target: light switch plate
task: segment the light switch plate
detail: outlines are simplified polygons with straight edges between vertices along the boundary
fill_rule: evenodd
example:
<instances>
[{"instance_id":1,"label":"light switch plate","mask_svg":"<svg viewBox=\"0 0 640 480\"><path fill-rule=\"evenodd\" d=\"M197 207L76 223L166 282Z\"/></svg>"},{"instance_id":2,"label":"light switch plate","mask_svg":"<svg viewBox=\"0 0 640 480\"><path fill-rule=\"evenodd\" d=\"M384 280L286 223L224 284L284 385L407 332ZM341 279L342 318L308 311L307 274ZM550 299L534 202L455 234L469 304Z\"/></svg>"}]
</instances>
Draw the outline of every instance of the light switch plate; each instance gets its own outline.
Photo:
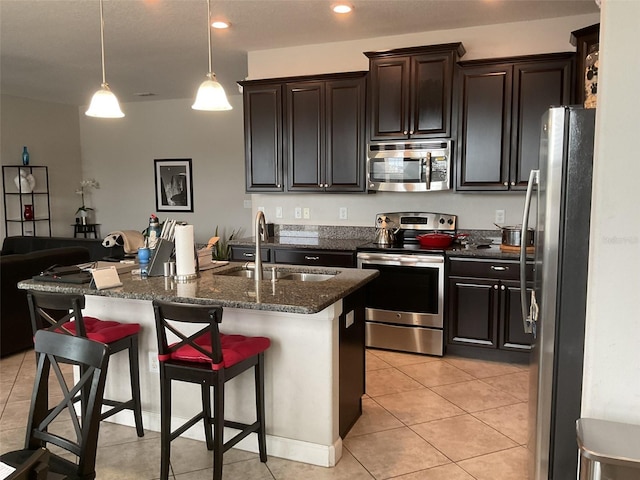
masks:
<instances>
[{"instance_id":1,"label":"light switch plate","mask_svg":"<svg viewBox=\"0 0 640 480\"><path fill-rule=\"evenodd\" d=\"M294 217L297 219L301 219L302 217L302 208L300 207L295 207L294 212Z\"/></svg>"},{"instance_id":2,"label":"light switch plate","mask_svg":"<svg viewBox=\"0 0 640 480\"><path fill-rule=\"evenodd\" d=\"M305 207L303 210L303 218L306 219L310 219L310 209L309 207Z\"/></svg>"},{"instance_id":3,"label":"light switch plate","mask_svg":"<svg viewBox=\"0 0 640 480\"><path fill-rule=\"evenodd\" d=\"M344 220L348 219L348 211L347 207L340 207L339 210L339 219Z\"/></svg>"}]
</instances>

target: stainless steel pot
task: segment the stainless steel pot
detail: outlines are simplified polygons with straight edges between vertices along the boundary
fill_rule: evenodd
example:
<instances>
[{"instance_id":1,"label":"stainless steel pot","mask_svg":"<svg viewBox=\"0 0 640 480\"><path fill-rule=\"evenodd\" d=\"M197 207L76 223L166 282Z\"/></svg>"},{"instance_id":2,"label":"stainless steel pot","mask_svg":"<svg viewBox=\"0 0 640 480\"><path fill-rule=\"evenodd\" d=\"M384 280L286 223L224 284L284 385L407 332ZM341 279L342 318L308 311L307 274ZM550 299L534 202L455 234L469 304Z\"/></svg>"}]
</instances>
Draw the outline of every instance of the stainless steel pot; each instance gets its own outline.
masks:
<instances>
[{"instance_id":1,"label":"stainless steel pot","mask_svg":"<svg viewBox=\"0 0 640 480\"><path fill-rule=\"evenodd\" d=\"M508 246L519 247L523 244L521 236L522 238L521 225L501 227L502 235L502 245ZM529 228L527 231L526 238L524 242L524 246L530 246L534 245L535 233L533 228Z\"/></svg>"}]
</instances>

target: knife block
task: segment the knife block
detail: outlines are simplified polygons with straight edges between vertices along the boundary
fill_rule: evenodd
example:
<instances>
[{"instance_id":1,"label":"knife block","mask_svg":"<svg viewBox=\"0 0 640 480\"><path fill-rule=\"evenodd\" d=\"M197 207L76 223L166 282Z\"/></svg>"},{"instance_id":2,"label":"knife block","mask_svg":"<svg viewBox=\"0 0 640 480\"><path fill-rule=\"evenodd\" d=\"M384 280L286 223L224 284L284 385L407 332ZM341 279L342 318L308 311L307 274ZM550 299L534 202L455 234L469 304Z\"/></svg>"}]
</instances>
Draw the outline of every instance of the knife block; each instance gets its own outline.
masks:
<instances>
[{"instance_id":1,"label":"knife block","mask_svg":"<svg viewBox=\"0 0 640 480\"><path fill-rule=\"evenodd\" d=\"M151 276L164 276L164 263L172 260L174 248L175 246L173 242L163 239L159 239L156 244L152 258L150 259L148 275Z\"/></svg>"}]
</instances>

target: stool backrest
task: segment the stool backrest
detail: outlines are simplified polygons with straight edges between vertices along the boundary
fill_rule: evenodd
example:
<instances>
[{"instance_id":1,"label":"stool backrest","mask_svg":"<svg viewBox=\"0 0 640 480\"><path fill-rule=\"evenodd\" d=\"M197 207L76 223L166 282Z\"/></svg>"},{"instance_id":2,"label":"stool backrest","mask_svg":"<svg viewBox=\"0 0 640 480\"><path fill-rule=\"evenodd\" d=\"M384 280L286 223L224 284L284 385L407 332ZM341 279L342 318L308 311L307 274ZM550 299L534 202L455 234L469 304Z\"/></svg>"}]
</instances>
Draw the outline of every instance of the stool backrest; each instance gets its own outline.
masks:
<instances>
[{"instance_id":1,"label":"stool backrest","mask_svg":"<svg viewBox=\"0 0 640 480\"><path fill-rule=\"evenodd\" d=\"M29 291L27 296L33 333L43 329L69 335L74 335L74 333L65 328L64 323L75 320L77 334L82 337L86 337L86 331L82 315L82 310L85 306L85 300L84 295L56 293L33 291Z\"/></svg>"},{"instance_id":2,"label":"stool backrest","mask_svg":"<svg viewBox=\"0 0 640 480\"><path fill-rule=\"evenodd\" d=\"M172 353L186 346L191 347L209 359L214 366L222 363L223 358L218 325L222 320L223 308L219 306L186 304L154 300L153 305L156 324L159 357L161 361L169 359ZM188 334L184 333L184 327L179 324L198 324L202 326L194 333ZM179 339L175 342L169 343L167 335L168 331ZM210 350L202 347L202 342L195 342L199 339L212 346Z\"/></svg>"},{"instance_id":3,"label":"stool backrest","mask_svg":"<svg viewBox=\"0 0 640 480\"><path fill-rule=\"evenodd\" d=\"M53 444L77 456L77 472L80 477L94 478L95 472L95 464L102 400L104 392L108 358L107 346L89 339L40 330L35 334L35 350L37 358L37 369L28 422L25 448L33 450ZM61 368L64 363L81 367L78 383L68 385ZM67 412L73 427L70 433L54 424L54 420L65 417ZM79 420L74 404L80 401L82 396L85 403ZM49 392L56 384L50 377L51 370L57 381L57 391ZM60 397L49 393L61 393L63 398L56 406L53 400Z\"/></svg>"}]
</instances>

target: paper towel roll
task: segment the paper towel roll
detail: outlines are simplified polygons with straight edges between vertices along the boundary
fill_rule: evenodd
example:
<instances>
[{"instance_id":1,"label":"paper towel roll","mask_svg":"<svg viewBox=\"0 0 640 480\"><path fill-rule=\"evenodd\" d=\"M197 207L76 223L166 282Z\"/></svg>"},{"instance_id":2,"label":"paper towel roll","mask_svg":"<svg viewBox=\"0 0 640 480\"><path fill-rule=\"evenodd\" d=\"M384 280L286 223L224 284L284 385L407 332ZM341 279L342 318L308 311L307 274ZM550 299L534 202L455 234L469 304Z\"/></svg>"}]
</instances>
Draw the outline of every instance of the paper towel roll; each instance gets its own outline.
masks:
<instances>
[{"instance_id":1,"label":"paper towel roll","mask_svg":"<svg viewBox=\"0 0 640 480\"><path fill-rule=\"evenodd\" d=\"M194 241L194 234L193 225L176 225L175 230L176 273L177 277L195 275Z\"/></svg>"}]
</instances>

